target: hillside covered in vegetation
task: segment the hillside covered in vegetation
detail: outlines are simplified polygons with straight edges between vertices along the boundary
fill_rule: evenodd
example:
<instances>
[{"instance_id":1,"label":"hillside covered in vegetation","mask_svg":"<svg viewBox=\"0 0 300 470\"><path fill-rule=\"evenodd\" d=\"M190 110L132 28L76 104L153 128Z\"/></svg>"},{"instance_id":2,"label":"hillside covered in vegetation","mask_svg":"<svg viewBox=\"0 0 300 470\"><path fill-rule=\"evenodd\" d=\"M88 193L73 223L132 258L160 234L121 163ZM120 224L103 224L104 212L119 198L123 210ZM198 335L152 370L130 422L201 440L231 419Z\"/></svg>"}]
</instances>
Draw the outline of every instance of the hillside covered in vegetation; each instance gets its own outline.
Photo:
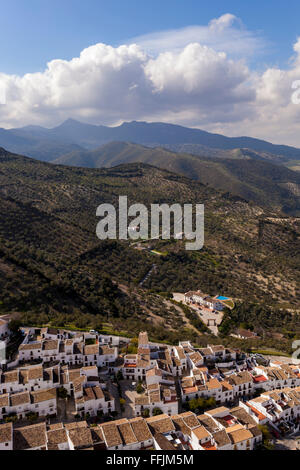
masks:
<instances>
[{"instance_id":1,"label":"hillside covered in vegetation","mask_svg":"<svg viewBox=\"0 0 300 470\"><path fill-rule=\"evenodd\" d=\"M267 333L281 332L284 326L286 334L283 338L283 347L287 348L292 333L300 335L300 322L296 313L299 308L300 225L297 218L278 218L274 213L239 198L168 171L139 163L123 165L108 169L89 169L53 165L12 154L0 149L0 314L17 313L27 324L104 328L108 328L128 334L147 328L152 338L175 341L183 336L199 341L207 329L193 312L185 312L169 300L171 292L184 292L191 289L200 289L213 295L219 293L233 297L243 303L243 309L224 325L226 334L240 322L246 322L248 316L252 327L255 312L256 323ZM100 203L108 202L117 205L119 195L127 195L129 204L144 203L149 207L151 203L205 203L205 247L200 251L186 252L183 240L158 240L145 243L157 253L140 249L131 241L99 241L95 232L97 223L96 210ZM267 312L273 312L278 321L269 322ZM154 264L154 269L149 277L140 285Z\"/></svg>"}]
</instances>

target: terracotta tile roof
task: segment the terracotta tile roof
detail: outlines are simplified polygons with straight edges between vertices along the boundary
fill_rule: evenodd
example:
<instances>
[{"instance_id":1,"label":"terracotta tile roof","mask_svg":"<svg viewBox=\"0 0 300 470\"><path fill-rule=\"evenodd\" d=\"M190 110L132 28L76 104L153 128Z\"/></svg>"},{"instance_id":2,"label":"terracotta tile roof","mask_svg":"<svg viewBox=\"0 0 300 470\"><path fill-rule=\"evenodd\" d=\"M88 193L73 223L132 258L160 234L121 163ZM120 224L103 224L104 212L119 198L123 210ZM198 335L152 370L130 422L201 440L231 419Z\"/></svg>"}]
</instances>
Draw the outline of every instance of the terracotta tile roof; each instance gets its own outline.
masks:
<instances>
[{"instance_id":1,"label":"terracotta tile roof","mask_svg":"<svg viewBox=\"0 0 300 470\"><path fill-rule=\"evenodd\" d=\"M70 370L68 371L69 381L72 382L76 379L80 377L80 369L73 369L75 370Z\"/></svg>"},{"instance_id":2,"label":"terracotta tile roof","mask_svg":"<svg viewBox=\"0 0 300 470\"><path fill-rule=\"evenodd\" d=\"M12 423L7 423L5 424L1 424L0 427L0 443L4 443L12 441L12 430L13 428Z\"/></svg>"},{"instance_id":3,"label":"terracotta tile roof","mask_svg":"<svg viewBox=\"0 0 300 470\"><path fill-rule=\"evenodd\" d=\"M189 355L189 356L192 362L196 364L196 363L201 362L203 362L203 358L199 352L195 352Z\"/></svg>"},{"instance_id":4,"label":"terracotta tile roof","mask_svg":"<svg viewBox=\"0 0 300 470\"><path fill-rule=\"evenodd\" d=\"M225 347L222 345L209 345L210 349L214 352L216 352L225 351Z\"/></svg>"},{"instance_id":5,"label":"terracotta tile roof","mask_svg":"<svg viewBox=\"0 0 300 470\"><path fill-rule=\"evenodd\" d=\"M48 445L55 446L55 445L68 442L67 434L66 430L62 428L62 429L51 430L47 431L47 437Z\"/></svg>"},{"instance_id":6,"label":"terracotta tile roof","mask_svg":"<svg viewBox=\"0 0 300 470\"><path fill-rule=\"evenodd\" d=\"M257 335L253 332L249 330L243 329L237 329L236 333L240 336L248 339L251 338L257 338Z\"/></svg>"},{"instance_id":7,"label":"terracotta tile roof","mask_svg":"<svg viewBox=\"0 0 300 470\"><path fill-rule=\"evenodd\" d=\"M198 293L195 291L189 291L184 294L186 297L191 297L196 294Z\"/></svg>"},{"instance_id":8,"label":"terracotta tile roof","mask_svg":"<svg viewBox=\"0 0 300 470\"><path fill-rule=\"evenodd\" d=\"M49 400L56 399L56 388L50 388L52 389L38 390L40 391L31 392L31 395L33 403L38 403Z\"/></svg>"},{"instance_id":9,"label":"terracotta tile roof","mask_svg":"<svg viewBox=\"0 0 300 470\"><path fill-rule=\"evenodd\" d=\"M70 430L77 428L87 428L88 426L86 421L80 421L78 422L64 423L64 425L65 429Z\"/></svg>"},{"instance_id":10,"label":"terracotta tile roof","mask_svg":"<svg viewBox=\"0 0 300 470\"><path fill-rule=\"evenodd\" d=\"M161 397L160 390L156 391L151 391L148 393L150 402L155 403L157 403L161 402Z\"/></svg>"},{"instance_id":11,"label":"terracotta tile roof","mask_svg":"<svg viewBox=\"0 0 300 470\"><path fill-rule=\"evenodd\" d=\"M42 343L40 342L34 342L36 343L32 343L22 344L19 346L19 349L20 351L25 350L31 350L42 349Z\"/></svg>"},{"instance_id":12,"label":"terracotta tile roof","mask_svg":"<svg viewBox=\"0 0 300 470\"><path fill-rule=\"evenodd\" d=\"M3 383L7 383L18 382L19 380L19 370L15 370L13 371L5 372L3 375Z\"/></svg>"},{"instance_id":13,"label":"terracotta tile roof","mask_svg":"<svg viewBox=\"0 0 300 470\"><path fill-rule=\"evenodd\" d=\"M228 380L231 384L238 385L240 385L253 382L253 379L251 375L248 371L242 371L237 374L234 374L229 377Z\"/></svg>"},{"instance_id":14,"label":"terracotta tile roof","mask_svg":"<svg viewBox=\"0 0 300 470\"><path fill-rule=\"evenodd\" d=\"M57 335L61 333L63 331L56 328L51 327L47 327L47 329L46 333L48 333L50 335Z\"/></svg>"},{"instance_id":15,"label":"terracotta tile roof","mask_svg":"<svg viewBox=\"0 0 300 470\"><path fill-rule=\"evenodd\" d=\"M210 348L200 348L200 353L204 356L211 356L212 354L212 350L211 352Z\"/></svg>"},{"instance_id":16,"label":"terracotta tile roof","mask_svg":"<svg viewBox=\"0 0 300 470\"><path fill-rule=\"evenodd\" d=\"M220 383L218 379L214 378L209 380L206 382L207 389L209 390L222 388L222 384Z\"/></svg>"},{"instance_id":17,"label":"terracotta tile roof","mask_svg":"<svg viewBox=\"0 0 300 470\"><path fill-rule=\"evenodd\" d=\"M52 350L58 350L59 345L59 341L57 340L44 340L43 343L43 350L47 351Z\"/></svg>"},{"instance_id":18,"label":"terracotta tile roof","mask_svg":"<svg viewBox=\"0 0 300 470\"><path fill-rule=\"evenodd\" d=\"M179 358L179 359L183 360L186 359L185 352L184 354L184 349L180 346L175 347L176 350Z\"/></svg>"},{"instance_id":19,"label":"terracotta tile roof","mask_svg":"<svg viewBox=\"0 0 300 470\"><path fill-rule=\"evenodd\" d=\"M147 422L142 418L134 418L129 420L130 423L132 427L134 433L138 441L139 442L143 442L152 439L152 435L150 432Z\"/></svg>"},{"instance_id":20,"label":"terracotta tile roof","mask_svg":"<svg viewBox=\"0 0 300 470\"><path fill-rule=\"evenodd\" d=\"M86 366L81 368L81 371L94 371L98 370L97 366L95 365L91 366Z\"/></svg>"},{"instance_id":21,"label":"terracotta tile roof","mask_svg":"<svg viewBox=\"0 0 300 470\"><path fill-rule=\"evenodd\" d=\"M183 413L180 415L184 420L188 427L193 428L199 426L199 422L197 418L193 413L189 412L185 413Z\"/></svg>"},{"instance_id":22,"label":"terracotta tile roof","mask_svg":"<svg viewBox=\"0 0 300 470\"><path fill-rule=\"evenodd\" d=\"M243 441L252 439L253 437L252 433L248 430L243 428L241 429L230 431L230 427L227 431L228 434L233 443L236 444Z\"/></svg>"},{"instance_id":23,"label":"terracotta tile roof","mask_svg":"<svg viewBox=\"0 0 300 470\"><path fill-rule=\"evenodd\" d=\"M255 421L245 409L241 407L235 407L230 410L230 413L235 417L243 424L247 424L256 425L256 423Z\"/></svg>"},{"instance_id":24,"label":"terracotta tile roof","mask_svg":"<svg viewBox=\"0 0 300 470\"><path fill-rule=\"evenodd\" d=\"M253 406L249 403L247 403L247 407L248 405L249 407L253 412L259 420L260 421L262 421L266 419L266 416L263 414Z\"/></svg>"},{"instance_id":25,"label":"terracotta tile roof","mask_svg":"<svg viewBox=\"0 0 300 470\"><path fill-rule=\"evenodd\" d=\"M124 443L127 445L133 444L138 442L136 437L129 422L126 420L127 421L123 423L118 425L118 429L120 434L122 438Z\"/></svg>"},{"instance_id":26,"label":"terracotta tile roof","mask_svg":"<svg viewBox=\"0 0 300 470\"><path fill-rule=\"evenodd\" d=\"M136 362L137 367L142 368L148 367L150 364L150 355L144 355L142 356L137 358L137 364Z\"/></svg>"},{"instance_id":27,"label":"terracotta tile roof","mask_svg":"<svg viewBox=\"0 0 300 470\"><path fill-rule=\"evenodd\" d=\"M83 385L86 381L86 378L83 376L81 376L73 381L74 392L77 393L82 391Z\"/></svg>"},{"instance_id":28,"label":"terracotta tile roof","mask_svg":"<svg viewBox=\"0 0 300 470\"><path fill-rule=\"evenodd\" d=\"M197 393L198 391L198 387L196 386L192 386L194 387L187 387L183 388L183 393L186 394Z\"/></svg>"},{"instance_id":29,"label":"terracotta tile roof","mask_svg":"<svg viewBox=\"0 0 300 470\"><path fill-rule=\"evenodd\" d=\"M147 390L158 390L160 388L160 384L158 383L153 383L155 384L151 384L147 386Z\"/></svg>"},{"instance_id":30,"label":"terracotta tile roof","mask_svg":"<svg viewBox=\"0 0 300 470\"><path fill-rule=\"evenodd\" d=\"M99 348L99 354L102 355L113 355L115 353L115 349L114 348L107 345L104 345Z\"/></svg>"},{"instance_id":31,"label":"terracotta tile roof","mask_svg":"<svg viewBox=\"0 0 300 470\"><path fill-rule=\"evenodd\" d=\"M68 434L71 441L74 447L74 448L89 447L93 445L93 441L91 431L89 428L83 427L78 427L68 431Z\"/></svg>"},{"instance_id":32,"label":"terracotta tile roof","mask_svg":"<svg viewBox=\"0 0 300 470\"><path fill-rule=\"evenodd\" d=\"M174 424L173 423L170 417L165 414L162 414L157 416L151 417L146 419L148 425L149 425L156 431L162 433L173 431L175 430Z\"/></svg>"},{"instance_id":33,"label":"terracotta tile roof","mask_svg":"<svg viewBox=\"0 0 300 470\"><path fill-rule=\"evenodd\" d=\"M219 429L219 428L213 419L209 416L204 414L197 417L199 421L200 424L205 426L206 429L211 433L217 432Z\"/></svg>"},{"instance_id":34,"label":"terracotta tile roof","mask_svg":"<svg viewBox=\"0 0 300 470\"><path fill-rule=\"evenodd\" d=\"M43 368L42 366L38 366L36 367L30 368L27 370L28 376L28 380L32 380L41 379L43 378Z\"/></svg>"},{"instance_id":35,"label":"terracotta tile roof","mask_svg":"<svg viewBox=\"0 0 300 470\"><path fill-rule=\"evenodd\" d=\"M51 430L63 429L64 426L62 422L58 423L56 423L48 425L48 430L53 431Z\"/></svg>"},{"instance_id":36,"label":"terracotta tile roof","mask_svg":"<svg viewBox=\"0 0 300 470\"><path fill-rule=\"evenodd\" d=\"M221 382L222 387L222 391L233 391L233 386L228 382L224 380L224 381Z\"/></svg>"},{"instance_id":37,"label":"terracotta tile roof","mask_svg":"<svg viewBox=\"0 0 300 470\"><path fill-rule=\"evenodd\" d=\"M181 415L172 415L171 418L175 426L175 429L181 431L183 434L191 436L191 429L187 426Z\"/></svg>"},{"instance_id":38,"label":"terracotta tile roof","mask_svg":"<svg viewBox=\"0 0 300 470\"><path fill-rule=\"evenodd\" d=\"M195 376L198 373L203 372L201 373L207 374L208 372L208 368L203 366L204 367L198 367L193 369L192 372Z\"/></svg>"},{"instance_id":39,"label":"terracotta tile roof","mask_svg":"<svg viewBox=\"0 0 300 470\"><path fill-rule=\"evenodd\" d=\"M137 355L135 354L127 354L126 356L125 354L125 359L128 360L137 360Z\"/></svg>"},{"instance_id":40,"label":"terracotta tile roof","mask_svg":"<svg viewBox=\"0 0 300 470\"><path fill-rule=\"evenodd\" d=\"M216 446L212 444L212 441L206 441L201 444L202 448L207 451L217 450Z\"/></svg>"},{"instance_id":41,"label":"terracotta tile roof","mask_svg":"<svg viewBox=\"0 0 300 470\"><path fill-rule=\"evenodd\" d=\"M99 344L92 344L90 345L86 345L84 346L84 350L83 354L86 355L98 355L99 353Z\"/></svg>"},{"instance_id":42,"label":"terracotta tile roof","mask_svg":"<svg viewBox=\"0 0 300 470\"><path fill-rule=\"evenodd\" d=\"M154 433L154 438L158 445L161 450L166 451L175 451L176 449L174 445L161 433L157 432Z\"/></svg>"},{"instance_id":43,"label":"terracotta tile roof","mask_svg":"<svg viewBox=\"0 0 300 470\"><path fill-rule=\"evenodd\" d=\"M0 395L0 406L1 408L9 406L9 394L2 394L4 395Z\"/></svg>"},{"instance_id":44,"label":"terracotta tile roof","mask_svg":"<svg viewBox=\"0 0 300 470\"><path fill-rule=\"evenodd\" d=\"M13 433L14 437L13 440L13 444L14 450L25 450L35 448L44 448L46 445L46 427L45 423L40 423L33 425L14 429Z\"/></svg>"},{"instance_id":45,"label":"terracotta tile roof","mask_svg":"<svg viewBox=\"0 0 300 470\"><path fill-rule=\"evenodd\" d=\"M248 429L252 434L255 437L260 437L262 436L262 432L260 430L257 425L249 425Z\"/></svg>"},{"instance_id":46,"label":"terracotta tile roof","mask_svg":"<svg viewBox=\"0 0 300 470\"><path fill-rule=\"evenodd\" d=\"M84 401L88 401L95 400L95 396L92 387L85 387L83 390L83 397Z\"/></svg>"},{"instance_id":47,"label":"terracotta tile roof","mask_svg":"<svg viewBox=\"0 0 300 470\"><path fill-rule=\"evenodd\" d=\"M229 413L229 409L226 407L222 406L208 411L206 411L206 414L209 414L211 416L218 415L216 414L227 412Z\"/></svg>"},{"instance_id":48,"label":"terracotta tile roof","mask_svg":"<svg viewBox=\"0 0 300 470\"><path fill-rule=\"evenodd\" d=\"M93 389L93 391L95 395L96 399L104 399L104 394L102 388L98 386L94 386Z\"/></svg>"},{"instance_id":49,"label":"terracotta tile roof","mask_svg":"<svg viewBox=\"0 0 300 470\"><path fill-rule=\"evenodd\" d=\"M213 434L213 437L218 447L222 447L226 445L231 444L231 441L228 435L224 429Z\"/></svg>"},{"instance_id":50,"label":"terracotta tile roof","mask_svg":"<svg viewBox=\"0 0 300 470\"><path fill-rule=\"evenodd\" d=\"M95 444L104 443L104 438L102 430L100 426L95 426L97 427L92 427L90 428L92 436L93 442ZM107 447L104 447L104 451L106 448Z\"/></svg>"},{"instance_id":51,"label":"terracotta tile roof","mask_svg":"<svg viewBox=\"0 0 300 470\"><path fill-rule=\"evenodd\" d=\"M101 425L101 426L105 442L106 442L107 447L113 447L118 446L123 444L123 442L119 431L118 428L115 423L109 423L107 424L105 423Z\"/></svg>"},{"instance_id":52,"label":"terracotta tile roof","mask_svg":"<svg viewBox=\"0 0 300 470\"><path fill-rule=\"evenodd\" d=\"M201 440L207 438L211 436L209 432L208 432L204 426L198 426L198 427L193 429L192 432L196 435L197 439Z\"/></svg>"},{"instance_id":53,"label":"terracotta tile roof","mask_svg":"<svg viewBox=\"0 0 300 470\"><path fill-rule=\"evenodd\" d=\"M149 397L150 396L146 395L135 396L135 402L134 400L135 405L149 405L150 401L149 403Z\"/></svg>"},{"instance_id":54,"label":"terracotta tile roof","mask_svg":"<svg viewBox=\"0 0 300 470\"><path fill-rule=\"evenodd\" d=\"M158 376L162 377L163 373L161 370L155 367L146 371L146 377Z\"/></svg>"},{"instance_id":55,"label":"terracotta tile roof","mask_svg":"<svg viewBox=\"0 0 300 470\"><path fill-rule=\"evenodd\" d=\"M30 403L30 397L29 392L20 392L22 393L18 393L10 395L10 398L11 406L17 406L25 404Z\"/></svg>"}]
</instances>

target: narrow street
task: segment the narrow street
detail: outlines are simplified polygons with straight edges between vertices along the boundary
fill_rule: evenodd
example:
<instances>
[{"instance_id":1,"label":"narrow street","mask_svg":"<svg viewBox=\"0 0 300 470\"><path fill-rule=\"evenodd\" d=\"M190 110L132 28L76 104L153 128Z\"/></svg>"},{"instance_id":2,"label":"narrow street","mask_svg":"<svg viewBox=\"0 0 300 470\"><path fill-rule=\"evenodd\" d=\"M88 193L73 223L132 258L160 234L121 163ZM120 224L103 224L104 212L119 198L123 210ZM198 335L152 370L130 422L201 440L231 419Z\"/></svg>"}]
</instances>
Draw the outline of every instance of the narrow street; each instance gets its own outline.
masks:
<instances>
[{"instance_id":1,"label":"narrow street","mask_svg":"<svg viewBox=\"0 0 300 470\"><path fill-rule=\"evenodd\" d=\"M108 379L107 382L107 389L110 394L114 397L115 401L115 410L119 413L117 414L121 416L120 398L119 395L117 385L110 380L112 379Z\"/></svg>"},{"instance_id":2,"label":"narrow street","mask_svg":"<svg viewBox=\"0 0 300 470\"><path fill-rule=\"evenodd\" d=\"M124 406L125 409L121 416L124 418L130 418L128 419L135 417L134 401L135 397L137 394L135 390L135 386L132 385L132 381L127 380L123 380L120 382L122 393L122 398L124 398L126 402Z\"/></svg>"}]
</instances>

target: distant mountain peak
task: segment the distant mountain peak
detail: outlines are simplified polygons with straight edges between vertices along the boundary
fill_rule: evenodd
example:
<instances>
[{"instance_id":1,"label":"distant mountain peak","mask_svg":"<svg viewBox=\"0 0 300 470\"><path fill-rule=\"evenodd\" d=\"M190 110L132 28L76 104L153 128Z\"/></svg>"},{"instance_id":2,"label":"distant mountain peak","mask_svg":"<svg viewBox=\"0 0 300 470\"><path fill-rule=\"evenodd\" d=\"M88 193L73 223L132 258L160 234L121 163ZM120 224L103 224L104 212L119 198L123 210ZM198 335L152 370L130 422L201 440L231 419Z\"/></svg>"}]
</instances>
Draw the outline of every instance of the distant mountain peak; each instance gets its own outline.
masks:
<instances>
[{"instance_id":1,"label":"distant mountain peak","mask_svg":"<svg viewBox=\"0 0 300 470\"><path fill-rule=\"evenodd\" d=\"M73 125L83 125L85 124L77 120L70 118L69 118L64 121L58 126L56 126L56 128L59 127L63 127Z\"/></svg>"},{"instance_id":2,"label":"distant mountain peak","mask_svg":"<svg viewBox=\"0 0 300 470\"><path fill-rule=\"evenodd\" d=\"M112 127L101 125L94 125L82 122L72 118L68 118L60 125L51 129L41 128L37 126L30 126L25 129L0 130L0 145L16 152L36 157L36 147L41 144L44 148L47 141L51 140L51 148L53 149L53 142L59 143L61 149L62 144L76 145L86 150L93 150L106 143L116 141L130 142L141 145L169 147L171 151L176 151L176 147L188 146L192 150L186 153L202 154L201 146L212 149L212 153L219 151L235 151L235 149L248 149L246 153L257 152L267 154L269 160L284 162L292 160L300 160L300 149L295 148L284 145L276 145L262 140L249 137L229 137L219 134L215 134L199 129L186 127L169 123L137 121L125 122L118 126ZM54 160L63 154L60 152L52 158L53 150L47 156L40 155L42 159ZM274 160L273 155L277 156Z\"/></svg>"}]
</instances>

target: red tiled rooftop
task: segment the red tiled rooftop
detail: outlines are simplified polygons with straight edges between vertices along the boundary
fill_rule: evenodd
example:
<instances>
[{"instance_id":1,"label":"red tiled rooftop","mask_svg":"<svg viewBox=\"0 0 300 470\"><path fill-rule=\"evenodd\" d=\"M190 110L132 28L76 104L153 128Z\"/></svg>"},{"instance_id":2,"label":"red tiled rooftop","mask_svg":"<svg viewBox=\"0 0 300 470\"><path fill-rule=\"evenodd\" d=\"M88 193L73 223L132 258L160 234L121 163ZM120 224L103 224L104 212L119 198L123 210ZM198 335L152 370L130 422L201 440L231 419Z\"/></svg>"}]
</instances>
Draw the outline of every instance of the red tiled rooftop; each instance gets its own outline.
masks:
<instances>
[{"instance_id":1,"label":"red tiled rooftop","mask_svg":"<svg viewBox=\"0 0 300 470\"><path fill-rule=\"evenodd\" d=\"M217 449L211 442L211 441L203 443L200 445L206 450L217 450Z\"/></svg>"},{"instance_id":2,"label":"red tiled rooftop","mask_svg":"<svg viewBox=\"0 0 300 470\"><path fill-rule=\"evenodd\" d=\"M227 422L229 422L234 421L234 417L231 415L227 415L224 417L221 418Z\"/></svg>"},{"instance_id":3,"label":"red tiled rooftop","mask_svg":"<svg viewBox=\"0 0 300 470\"><path fill-rule=\"evenodd\" d=\"M254 407L247 402L247 406L252 410L254 414L258 417L259 421L261 421L267 418L266 417L265 415L264 415L260 412Z\"/></svg>"},{"instance_id":4,"label":"red tiled rooftop","mask_svg":"<svg viewBox=\"0 0 300 470\"><path fill-rule=\"evenodd\" d=\"M267 380L265 376L261 375L257 376L254 376L253 379L255 383L259 383L266 382Z\"/></svg>"},{"instance_id":5,"label":"red tiled rooftop","mask_svg":"<svg viewBox=\"0 0 300 470\"><path fill-rule=\"evenodd\" d=\"M198 389L195 385L194 387L191 387L183 388L183 392L186 394L188 394L193 393L198 391Z\"/></svg>"}]
</instances>

